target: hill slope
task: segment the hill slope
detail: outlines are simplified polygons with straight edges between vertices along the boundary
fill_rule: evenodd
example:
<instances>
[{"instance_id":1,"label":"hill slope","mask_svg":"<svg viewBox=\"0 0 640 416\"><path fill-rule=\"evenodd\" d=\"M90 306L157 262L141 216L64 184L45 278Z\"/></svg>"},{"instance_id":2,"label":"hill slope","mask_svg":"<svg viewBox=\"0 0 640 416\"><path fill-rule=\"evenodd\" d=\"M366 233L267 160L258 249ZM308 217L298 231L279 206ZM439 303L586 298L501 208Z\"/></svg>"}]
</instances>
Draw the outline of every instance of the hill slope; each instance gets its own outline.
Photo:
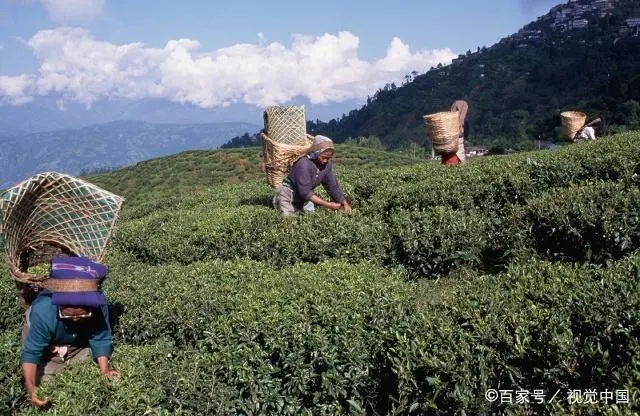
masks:
<instances>
[{"instance_id":1,"label":"hill slope","mask_svg":"<svg viewBox=\"0 0 640 416\"><path fill-rule=\"evenodd\" d=\"M640 16L640 8L635 0L614 0L612 9L606 8L607 1L577 0L556 7L548 14L489 48L481 48L458 58L449 66L432 69L424 74L413 76L402 86L390 85L375 93L361 109L351 111L347 116L327 122L311 122L309 131L327 134L339 141L358 136L379 136L389 148L405 147L411 142L424 143L426 139L422 126L422 116L447 109L455 99L466 99L470 104L469 116L471 141L476 144L500 141L512 146L517 142L530 142L534 139L557 139L560 124L559 112L568 109L581 109L591 117L599 116L604 119L601 132L607 133L640 127L640 42L639 29L625 19Z\"/></svg>"},{"instance_id":2,"label":"hill slope","mask_svg":"<svg viewBox=\"0 0 640 416\"><path fill-rule=\"evenodd\" d=\"M338 177L355 210L349 215L319 209L315 214L281 219L269 204L271 190L261 181L215 184L234 177L240 160L255 160L259 150L193 152L143 163L125 170L91 177L94 181L129 197L106 258L110 273L103 287L111 305L115 349L111 362L123 375L115 384L101 377L91 361L78 365L43 383L37 393L54 401L50 414L181 414L326 415L349 414L503 414L515 411L506 393L518 391L528 399L516 409L521 414L587 415L592 414L635 414L640 410L639 391L640 327L640 218L640 132L632 132L550 151L480 158L452 168L437 163L374 167L377 155L389 162L387 153L353 150L354 164L344 161ZM22 392L19 362L22 313L12 281L0 278L0 369L0 413L36 415ZM616 392L611 400L577 406L568 397L573 388ZM233 166L219 166L220 177L201 178L213 167L201 168L199 161L233 159ZM504 400L488 401L484 393L490 388L501 389ZM161 180L172 171L175 183ZM341 146L337 154L347 155L349 150Z\"/></svg>"},{"instance_id":3,"label":"hill slope","mask_svg":"<svg viewBox=\"0 0 640 416\"><path fill-rule=\"evenodd\" d=\"M212 186L228 183L233 184L252 181L266 182L265 175L262 170L262 148L251 148L208 151L190 151L170 156L148 160L126 168L109 173L88 175L86 179L127 198L126 206L134 206L138 203L148 203L161 199L174 197L181 198L193 192L206 189ZM391 167L421 163L422 160L390 152L345 145L338 145L333 162L338 172L353 169L369 169L377 167Z\"/></svg>"}]
</instances>

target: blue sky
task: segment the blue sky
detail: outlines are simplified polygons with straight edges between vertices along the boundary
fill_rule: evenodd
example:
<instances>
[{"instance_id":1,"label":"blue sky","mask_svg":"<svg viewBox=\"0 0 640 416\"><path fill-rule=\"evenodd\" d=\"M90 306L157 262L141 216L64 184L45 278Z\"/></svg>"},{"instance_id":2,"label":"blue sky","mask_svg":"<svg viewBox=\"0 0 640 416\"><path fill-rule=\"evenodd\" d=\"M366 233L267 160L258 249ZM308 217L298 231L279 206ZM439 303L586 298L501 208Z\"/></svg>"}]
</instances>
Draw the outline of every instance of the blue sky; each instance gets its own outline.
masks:
<instances>
[{"instance_id":1,"label":"blue sky","mask_svg":"<svg viewBox=\"0 0 640 416\"><path fill-rule=\"evenodd\" d=\"M559 0L468 0L455 2L430 0L394 1L327 0L318 2L237 0L230 2L195 0L174 1L74 0L0 0L0 100L15 106L39 95L59 94L62 101L90 104L98 100L115 96L130 98L162 98L212 107L240 102L258 105L286 102L293 95L305 96L318 103L344 100L359 97L387 82L396 81L413 69L423 72L438 62L448 63L454 55L479 46L489 46L548 11ZM294 40L295 34L308 37Z\"/></svg>"}]
</instances>

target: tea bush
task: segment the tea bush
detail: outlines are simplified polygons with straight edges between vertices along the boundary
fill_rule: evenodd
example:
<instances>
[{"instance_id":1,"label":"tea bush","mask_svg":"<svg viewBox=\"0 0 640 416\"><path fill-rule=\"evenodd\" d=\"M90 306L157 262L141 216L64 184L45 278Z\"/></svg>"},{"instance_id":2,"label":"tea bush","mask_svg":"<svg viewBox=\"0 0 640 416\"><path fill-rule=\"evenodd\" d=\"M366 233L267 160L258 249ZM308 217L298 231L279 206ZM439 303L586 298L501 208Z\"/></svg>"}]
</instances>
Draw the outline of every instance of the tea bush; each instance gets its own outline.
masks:
<instances>
[{"instance_id":1,"label":"tea bush","mask_svg":"<svg viewBox=\"0 0 640 416\"><path fill-rule=\"evenodd\" d=\"M507 156L492 157L471 161L465 165L453 167L430 164L394 169L388 169L368 175L349 176L356 204L369 212L387 215L395 208L409 209L443 205L465 210L482 209L486 213L498 211L509 204L523 204L530 198L551 188L565 187L589 180L624 181L631 182L640 172L640 144L636 134L626 133L590 143L584 142L551 152L531 152Z\"/></svg>"},{"instance_id":2,"label":"tea bush","mask_svg":"<svg viewBox=\"0 0 640 416\"><path fill-rule=\"evenodd\" d=\"M265 204L238 204L233 210L216 204L224 201L211 200L214 193L203 194L172 209L160 211L122 225L114 237L113 246L121 251L134 254L139 261L154 264L177 262L184 264L211 259L252 259L281 267L300 262L315 263L329 259L366 260L405 266L412 277L437 277L464 268L471 268L481 272L496 272L504 269L507 264L534 255L553 260L572 259L600 264L608 258L619 258L637 246L637 190L632 182L583 182L533 193L527 199L527 203L510 203L484 193L488 201L484 210L468 199L473 208L438 198L438 205L415 204L413 209L393 207L385 217L358 211L350 215L320 210L315 214L282 219L267 205L269 194L257 198ZM503 181L501 191L505 195L516 188L513 181ZM238 198L230 198L223 203L240 203ZM421 197L410 195L415 200Z\"/></svg>"},{"instance_id":3,"label":"tea bush","mask_svg":"<svg viewBox=\"0 0 640 416\"><path fill-rule=\"evenodd\" d=\"M43 384L40 393L54 400L58 414L209 414L450 414L453 410L470 414L504 413L509 407L484 400L485 389L544 389L548 394L559 389L628 389L637 399L640 377L640 258L637 254L606 269L535 261L510 267L507 273L494 277L473 276L409 284L398 274L372 265L329 262L316 265L298 265L286 270L275 270L253 261L195 263L191 265L147 266L113 258L106 292L114 308L123 307L116 319L115 367L123 372L123 379L114 383L99 377L93 364L81 364ZM5 381L2 399L6 406L33 414L20 395L18 376ZM541 414L581 414L564 399L553 406L522 405L515 408ZM0 362L17 374L17 332L13 332ZM620 407L622 415L639 410L637 401ZM602 414L611 409L601 405L585 409Z\"/></svg>"},{"instance_id":4,"label":"tea bush","mask_svg":"<svg viewBox=\"0 0 640 416\"><path fill-rule=\"evenodd\" d=\"M483 262L482 251L488 244L491 232L488 222L482 217L474 213L466 214L447 207L436 206L432 208L419 211L401 211L394 215L392 222L392 233L393 245L390 256L392 263L407 266L410 277L423 277L445 275L452 271L462 267L471 268L480 268Z\"/></svg>"},{"instance_id":5,"label":"tea bush","mask_svg":"<svg viewBox=\"0 0 640 416\"><path fill-rule=\"evenodd\" d=\"M392 332L397 318L405 315L409 294L400 275L371 265L353 265L337 262L295 266L286 270L277 271L252 261L197 263L187 266L171 265L156 267L137 264L127 264L115 258L105 289L114 310L123 309L115 318L116 342L115 366L123 371L130 371L123 380L135 395L126 399L124 387L97 380L76 390L73 386L81 380L96 380L88 364L55 380L54 386L45 386L41 391L57 400L59 409L89 409L95 413L101 405L128 414L145 406L190 414L202 414L215 409L245 414L346 414L362 406L367 392L373 390L368 373L375 365L370 356L380 332ZM134 363L131 354L159 371L154 375L140 363ZM68 392L75 391L80 397L76 406L74 397L56 393L56 387Z\"/></svg>"},{"instance_id":6,"label":"tea bush","mask_svg":"<svg viewBox=\"0 0 640 416\"><path fill-rule=\"evenodd\" d=\"M5 280L4 284L0 284L0 311L3 311L0 315L0 331L10 330L20 324L22 318L20 312L21 310L19 300L17 296L18 290L16 286L8 277L9 273L7 268L2 268L0 271L1 275L6 277L2 279Z\"/></svg>"},{"instance_id":7,"label":"tea bush","mask_svg":"<svg viewBox=\"0 0 640 416\"><path fill-rule=\"evenodd\" d=\"M557 406L568 410L567 389L628 390L635 394L636 402L626 406L625 415L639 409L640 351L640 257L636 255L606 269L547 263L538 261L512 266L507 273L496 278L486 277L457 280L442 287L429 283L423 286L424 300L417 296L419 312L397 325L395 332L387 334L378 357L385 362L378 369L377 377L393 387L384 411L393 410L393 414L450 414L452 409L469 414L485 414L508 411L509 405L491 404L483 397L488 388L508 390L544 390L551 393L546 402L560 388L563 395ZM529 408L537 414L557 414L558 410L545 406L535 406L533 400Z\"/></svg>"},{"instance_id":8,"label":"tea bush","mask_svg":"<svg viewBox=\"0 0 640 416\"><path fill-rule=\"evenodd\" d=\"M640 163L640 134L627 133L594 142L577 144L553 151L474 159L457 168L388 157L389 153L344 147L336 165L342 187L356 210L350 216L320 209L314 214L280 219L271 206L272 193L258 168L259 148L232 152L193 152L94 177L95 182L128 198L106 259L110 274L104 286L110 305L115 341L113 364L124 376L116 383L100 377L94 364L82 363L43 383L38 394L51 398L55 405L45 414L178 415L224 414L245 415L419 414L423 415L636 414L640 409L640 268L638 224ZM22 315L13 281L0 279L0 414L43 414L27 405L18 364ZM547 405L489 403L484 396L486 389L562 391L562 399ZM570 405L566 399L568 389L629 389L631 405ZM256 178L249 183L229 184L244 177Z\"/></svg>"},{"instance_id":9,"label":"tea bush","mask_svg":"<svg viewBox=\"0 0 640 416\"><path fill-rule=\"evenodd\" d=\"M376 261L381 259L388 249L389 241L385 224L381 221L356 214L348 216L333 212L321 212L311 215L280 219L271 207L239 206L232 210L203 207L197 209L172 212L162 211L121 226L113 241L113 246L119 250L135 254L138 260L151 264L178 262L185 264L208 259L233 259L246 258L264 261L277 266L285 266L298 262L316 263L330 258L357 261L368 259Z\"/></svg>"},{"instance_id":10,"label":"tea bush","mask_svg":"<svg viewBox=\"0 0 640 416\"><path fill-rule=\"evenodd\" d=\"M20 351L20 330L17 325L13 329L0 331L0 414L11 414L11 411L20 407L26 398L22 384L22 379L20 370L17 363ZM13 316L19 316L18 312Z\"/></svg>"},{"instance_id":11,"label":"tea bush","mask_svg":"<svg viewBox=\"0 0 640 416\"><path fill-rule=\"evenodd\" d=\"M640 244L640 190L635 187L630 188L619 183L597 182L551 191L531 200L526 207L522 208L522 215L525 219L532 243L539 256L567 261L598 263L618 259L626 254L637 250Z\"/></svg>"}]
</instances>

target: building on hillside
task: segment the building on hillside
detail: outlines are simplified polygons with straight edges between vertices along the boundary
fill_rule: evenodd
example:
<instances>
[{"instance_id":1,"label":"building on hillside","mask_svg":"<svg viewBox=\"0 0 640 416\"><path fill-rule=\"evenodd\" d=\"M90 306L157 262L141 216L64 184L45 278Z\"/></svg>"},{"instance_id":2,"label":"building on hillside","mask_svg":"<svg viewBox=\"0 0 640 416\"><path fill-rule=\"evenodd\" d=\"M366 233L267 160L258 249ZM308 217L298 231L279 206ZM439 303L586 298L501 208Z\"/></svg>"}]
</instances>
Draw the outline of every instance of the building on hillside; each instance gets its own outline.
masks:
<instances>
[{"instance_id":1,"label":"building on hillside","mask_svg":"<svg viewBox=\"0 0 640 416\"><path fill-rule=\"evenodd\" d=\"M515 37L522 40L531 40L538 39L542 37L542 30L529 30L521 29L520 31L516 33Z\"/></svg>"},{"instance_id":2,"label":"building on hillside","mask_svg":"<svg viewBox=\"0 0 640 416\"><path fill-rule=\"evenodd\" d=\"M583 28L587 27L589 22L588 21L587 19L576 19L571 22L571 27L574 28Z\"/></svg>"},{"instance_id":3,"label":"building on hillside","mask_svg":"<svg viewBox=\"0 0 640 416\"><path fill-rule=\"evenodd\" d=\"M608 0L594 0L591 4L597 8L604 8L609 6L610 5L610 1Z\"/></svg>"},{"instance_id":4,"label":"building on hillside","mask_svg":"<svg viewBox=\"0 0 640 416\"><path fill-rule=\"evenodd\" d=\"M613 1L611 0L594 0L592 4L595 8L601 10L605 10L612 9L613 7Z\"/></svg>"},{"instance_id":5,"label":"building on hillside","mask_svg":"<svg viewBox=\"0 0 640 416\"><path fill-rule=\"evenodd\" d=\"M626 23L628 27L635 27L640 26L640 17L636 17L632 18L629 18L625 20Z\"/></svg>"},{"instance_id":6,"label":"building on hillside","mask_svg":"<svg viewBox=\"0 0 640 416\"><path fill-rule=\"evenodd\" d=\"M465 155L468 157L472 157L483 156L489 153L489 149L483 146L470 146L465 149Z\"/></svg>"}]
</instances>

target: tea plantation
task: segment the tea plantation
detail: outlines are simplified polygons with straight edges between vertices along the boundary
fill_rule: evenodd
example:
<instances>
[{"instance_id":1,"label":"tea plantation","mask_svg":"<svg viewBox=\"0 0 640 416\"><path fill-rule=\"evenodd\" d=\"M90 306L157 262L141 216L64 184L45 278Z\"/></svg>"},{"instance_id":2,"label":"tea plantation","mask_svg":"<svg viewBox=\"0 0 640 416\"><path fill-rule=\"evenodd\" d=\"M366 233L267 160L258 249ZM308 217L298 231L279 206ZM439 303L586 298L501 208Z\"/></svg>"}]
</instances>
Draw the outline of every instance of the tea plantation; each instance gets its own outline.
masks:
<instances>
[{"instance_id":1,"label":"tea plantation","mask_svg":"<svg viewBox=\"0 0 640 416\"><path fill-rule=\"evenodd\" d=\"M336 165L341 183L355 211L350 215L320 210L316 214L281 219L270 205L271 193L259 169L259 149L187 153L146 162L120 171L88 177L93 182L128 198L106 260L111 272L104 288L111 305L115 342L113 364L124 375L116 382L101 378L94 364L77 365L41 386L39 393L55 402L49 414L68 415L405 415L634 415L640 409L640 132L632 132L549 151L474 159L462 166L449 167L373 150L338 146ZM0 414L40 414L26 403L18 364L21 312L12 281L0 278ZM567 400L570 390L599 392L594 403L574 403ZM487 401L487 389L513 391L513 404ZM629 391L628 403L616 402L616 389ZM516 391L527 390L526 403L516 404ZM599 394L608 390L614 394L607 404ZM543 403L532 393L543 390Z\"/></svg>"}]
</instances>

